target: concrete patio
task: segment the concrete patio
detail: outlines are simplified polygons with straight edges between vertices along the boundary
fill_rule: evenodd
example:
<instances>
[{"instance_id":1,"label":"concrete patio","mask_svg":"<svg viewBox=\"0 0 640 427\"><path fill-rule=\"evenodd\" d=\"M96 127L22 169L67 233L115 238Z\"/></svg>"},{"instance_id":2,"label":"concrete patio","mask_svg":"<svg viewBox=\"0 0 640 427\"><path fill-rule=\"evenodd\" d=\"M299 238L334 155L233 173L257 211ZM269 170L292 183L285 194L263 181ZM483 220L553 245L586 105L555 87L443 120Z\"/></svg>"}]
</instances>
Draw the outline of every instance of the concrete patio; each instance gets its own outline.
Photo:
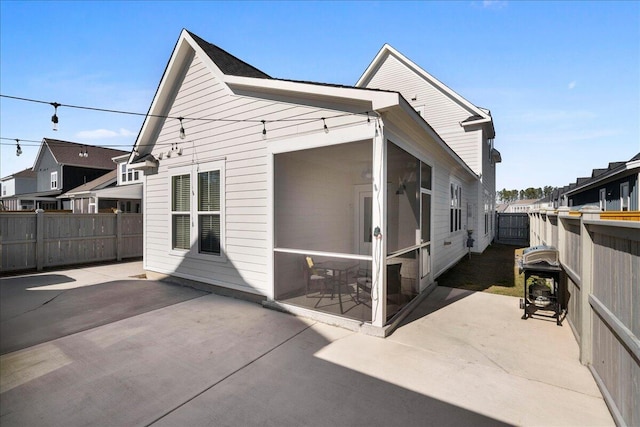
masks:
<instances>
[{"instance_id":1,"label":"concrete patio","mask_svg":"<svg viewBox=\"0 0 640 427\"><path fill-rule=\"evenodd\" d=\"M4 426L152 425L157 426L284 425L343 426L366 425L565 425L615 425L589 370L578 362L578 348L569 326L542 319L522 320L517 298L438 287L391 336L383 340L263 308L257 304L169 284L135 278L143 273L141 261L3 278L0 286L2 309L2 348L8 351L0 357L0 423ZM88 309L75 311L71 319L64 314L77 305Z\"/></svg>"}]
</instances>

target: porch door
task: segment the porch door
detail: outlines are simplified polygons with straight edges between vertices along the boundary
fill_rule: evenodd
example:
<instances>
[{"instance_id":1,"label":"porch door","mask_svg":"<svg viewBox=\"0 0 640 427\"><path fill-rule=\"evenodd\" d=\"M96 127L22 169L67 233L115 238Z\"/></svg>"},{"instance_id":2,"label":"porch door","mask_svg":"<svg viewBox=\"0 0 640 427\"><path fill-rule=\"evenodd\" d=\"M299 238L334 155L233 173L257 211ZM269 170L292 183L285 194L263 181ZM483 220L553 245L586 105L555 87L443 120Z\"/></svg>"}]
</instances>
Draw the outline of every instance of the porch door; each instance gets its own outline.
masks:
<instances>
[{"instance_id":1,"label":"porch door","mask_svg":"<svg viewBox=\"0 0 640 427\"><path fill-rule=\"evenodd\" d=\"M420 289L422 290L432 282L431 253L431 204L431 192L422 188L421 193L421 214L420 249L421 254L420 279Z\"/></svg>"}]
</instances>

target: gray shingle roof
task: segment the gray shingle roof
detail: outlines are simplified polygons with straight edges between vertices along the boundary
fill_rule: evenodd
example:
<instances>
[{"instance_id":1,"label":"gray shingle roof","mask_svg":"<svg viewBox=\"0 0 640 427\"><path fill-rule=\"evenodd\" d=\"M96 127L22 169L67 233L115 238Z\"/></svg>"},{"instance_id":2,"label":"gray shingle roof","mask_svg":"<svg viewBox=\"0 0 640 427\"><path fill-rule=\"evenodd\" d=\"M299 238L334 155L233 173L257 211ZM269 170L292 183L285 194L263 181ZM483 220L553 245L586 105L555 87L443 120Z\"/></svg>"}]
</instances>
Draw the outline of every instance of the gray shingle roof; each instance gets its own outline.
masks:
<instances>
[{"instance_id":1,"label":"gray shingle roof","mask_svg":"<svg viewBox=\"0 0 640 427\"><path fill-rule=\"evenodd\" d=\"M117 182L117 170L113 170L93 180L75 188L65 193L67 195L71 195L73 194L87 192L107 186L111 185Z\"/></svg>"},{"instance_id":2,"label":"gray shingle roof","mask_svg":"<svg viewBox=\"0 0 640 427\"><path fill-rule=\"evenodd\" d=\"M125 151L59 140L47 138L43 138L43 142L48 146L58 163L67 165L108 170L116 169L117 165L111 160L114 157L126 154L128 153ZM88 154L88 157L80 157L79 154L85 148Z\"/></svg>"},{"instance_id":3,"label":"gray shingle roof","mask_svg":"<svg viewBox=\"0 0 640 427\"><path fill-rule=\"evenodd\" d=\"M32 170L32 168L28 168L21 171L12 174L5 177L1 178L1 180L6 180L12 178L36 178L37 175L35 171Z\"/></svg>"},{"instance_id":4,"label":"gray shingle roof","mask_svg":"<svg viewBox=\"0 0 640 427\"><path fill-rule=\"evenodd\" d=\"M224 74L245 77L249 77L270 79L271 77L265 73L245 62L232 55L220 48L204 40L191 32L187 31L189 34L216 64Z\"/></svg>"}]
</instances>

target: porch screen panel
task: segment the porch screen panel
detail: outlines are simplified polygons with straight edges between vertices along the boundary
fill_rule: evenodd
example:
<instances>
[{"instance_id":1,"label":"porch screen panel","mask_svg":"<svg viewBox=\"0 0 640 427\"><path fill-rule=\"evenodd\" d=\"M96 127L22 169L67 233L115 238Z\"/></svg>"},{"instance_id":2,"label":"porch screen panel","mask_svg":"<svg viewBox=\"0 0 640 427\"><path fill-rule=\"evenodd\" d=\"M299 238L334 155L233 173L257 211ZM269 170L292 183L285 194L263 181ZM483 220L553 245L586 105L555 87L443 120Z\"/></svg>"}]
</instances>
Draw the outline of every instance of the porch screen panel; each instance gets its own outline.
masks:
<instances>
[{"instance_id":1,"label":"porch screen panel","mask_svg":"<svg viewBox=\"0 0 640 427\"><path fill-rule=\"evenodd\" d=\"M390 141L387 150L388 155L387 172L387 180L390 184L387 199L387 253L394 253L416 245L416 230L420 230L420 193L421 181L420 176L421 166L417 158Z\"/></svg>"},{"instance_id":2,"label":"porch screen panel","mask_svg":"<svg viewBox=\"0 0 640 427\"><path fill-rule=\"evenodd\" d=\"M220 255L220 240L221 236L220 217L220 170L212 170L198 173L198 232L199 252L202 253Z\"/></svg>"},{"instance_id":3,"label":"porch screen panel","mask_svg":"<svg viewBox=\"0 0 640 427\"><path fill-rule=\"evenodd\" d=\"M172 200L171 204L172 216L172 248L188 250L190 247L190 174L178 175L172 177Z\"/></svg>"}]
</instances>

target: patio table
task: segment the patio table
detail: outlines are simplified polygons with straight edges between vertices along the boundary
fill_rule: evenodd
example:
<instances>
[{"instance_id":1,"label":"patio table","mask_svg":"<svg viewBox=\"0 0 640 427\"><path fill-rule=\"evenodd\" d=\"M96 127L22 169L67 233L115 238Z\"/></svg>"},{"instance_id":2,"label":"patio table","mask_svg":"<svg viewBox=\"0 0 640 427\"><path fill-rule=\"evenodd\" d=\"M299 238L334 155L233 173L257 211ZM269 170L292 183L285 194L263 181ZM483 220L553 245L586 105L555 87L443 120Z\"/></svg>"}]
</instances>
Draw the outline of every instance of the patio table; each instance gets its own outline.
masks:
<instances>
[{"instance_id":1,"label":"patio table","mask_svg":"<svg viewBox=\"0 0 640 427\"><path fill-rule=\"evenodd\" d=\"M341 295L341 291L342 285L347 285L350 271L359 268L359 263L352 261L344 261L330 260L316 264L321 268L331 272L332 282L333 282L331 300L334 296L334 291L337 285L338 291L338 296L341 314L345 314L344 313ZM350 290L349 293L351 295Z\"/></svg>"}]
</instances>

